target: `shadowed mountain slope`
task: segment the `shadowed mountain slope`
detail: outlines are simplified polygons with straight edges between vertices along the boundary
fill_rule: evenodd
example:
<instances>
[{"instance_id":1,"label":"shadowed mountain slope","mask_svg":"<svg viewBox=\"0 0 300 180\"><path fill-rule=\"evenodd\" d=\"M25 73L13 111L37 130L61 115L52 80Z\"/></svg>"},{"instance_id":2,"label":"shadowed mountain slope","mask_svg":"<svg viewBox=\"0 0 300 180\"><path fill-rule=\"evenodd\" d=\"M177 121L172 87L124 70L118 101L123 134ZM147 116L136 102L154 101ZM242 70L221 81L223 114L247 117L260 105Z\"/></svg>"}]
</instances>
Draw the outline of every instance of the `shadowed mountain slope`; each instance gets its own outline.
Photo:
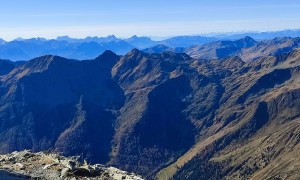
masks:
<instances>
[{"instance_id":1,"label":"shadowed mountain slope","mask_svg":"<svg viewBox=\"0 0 300 180\"><path fill-rule=\"evenodd\" d=\"M252 62L245 62L238 56L227 57L237 53L241 47L252 46L258 44L250 38L236 41L232 47L230 42L218 42L226 47L230 47L228 52L224 52L222 61L218 60L199 61L184 53L175 53L171 51L151 54L135 49L123 56L119 56L108 50L93 60L78 61L50 55L39 57L18 65L0 76L0 152L4 153L25 149L32 149L33 151L54 150L65 155L81 155L90 161L109 164L125 170L138 173L149 179L158 178L193 179L197 178L208 179L239 179L265 177L298 177L293 172L299 171L298 155L299 147L299 131L298 126L300 114L300 52L296 49L288 53L283 53L272 56L263 56Z\"/></svg>"},{"instance_id":2,"label":"shadowed mountain slope","mask_svg":"<svg viewBox=\"0 0 300 180\"><path fill-rule=\"evenodd\" d=\"M12 70L15 68L15 64L11 61L7 60L0 60L0 76L3 75L7 74Z\"/></svg>"},{"instance_id":3,"label":"shadowed mountain slope","mask_svg":"<svg viewBox=\"0 0 300 180\"><path fill-rule=\"evenodd\" d=\"M85 157L95 161L100 161L105 162L110 151L110 142L114 131L112 124L115 114L114 112L122 106L124 102L124 98L123 93L119 86L111 80L111 75L110 70L113 64L105 62L107 58L113 61L119 58L114 54L105 52L104 57L100 57L95 60L87 61L77 61L65 59L57 56L47 56L36 58L14 69L7 75L1 77L1 111L0 115L1 123L1 142L0 150L2 153L27 148L35 151L48 149L54 147L59 151L67 155L83 153Z\"/></svg>"}]
</instances>

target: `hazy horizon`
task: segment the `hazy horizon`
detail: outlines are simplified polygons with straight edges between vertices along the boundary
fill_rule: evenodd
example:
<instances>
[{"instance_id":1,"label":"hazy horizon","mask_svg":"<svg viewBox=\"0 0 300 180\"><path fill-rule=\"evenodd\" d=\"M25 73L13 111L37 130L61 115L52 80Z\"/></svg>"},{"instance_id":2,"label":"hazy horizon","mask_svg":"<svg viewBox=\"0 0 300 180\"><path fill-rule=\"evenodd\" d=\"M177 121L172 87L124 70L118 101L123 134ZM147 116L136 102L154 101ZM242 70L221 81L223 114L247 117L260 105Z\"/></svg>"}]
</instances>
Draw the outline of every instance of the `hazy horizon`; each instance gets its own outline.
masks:
<instances>
[{"instance_id":1,"label":"hazy horizon","mask_svg":"<svg viewBox=\"0 0 300 180\"><path fill-rule=\"evenodd\" d=\"M8 42L10 41L19 40L17 39L23 40L32 39L36 39L40 38L48 40L56 39L60 37L68 37L74 39L84 39L90 37L94 37L103 38L111 36L115 36L117 38L122 39L126 39L130 38L134 36L141 37L145 37L149 38L153 40L163 40L174 37L183 36L194 36L213 37L225 35L235 35L251 33L273 33L287 31L300 31L300 29L280 29L282 30L274 31L241 31L221 32L210 32L198 34L181 34L169 36L160 36L142 35L138 35L134 34L127 36L118 36L114 34L110 34L105 36L97 35L86 35L76 37L65 34L66 35L60 35L53 37L44 37L40 36L24 37L16 37L12 39L6 39L2 37L0 37L0 39L2 39Z\"/></svg>"},{"instance_id":2,"label":"hazy horizon","mask_svg":"<svg viewBox=\"0 0 300 180\"><path fill-rule=\"evenodd\" d=\"M141 36L160 37L166 37L182 35L187 35L204 34L214 32L268 31L276 31L286 29L299 29L300 15L298 9L300 6L300 2L295 0L277 1L273 1L269 0L263 1L256 0L249 2L234 0L224 2L220 0L209 1L207 0L201 1L192 0L187 2L178 0L168 1L164 1L154 0L149 2L133 0L129 1L113 0L115 1L91 0L83 1L75 0L71 2L67 0L40 1L36 0L26 1L11 0L11 1L2 2L0 33L1 38L8 40L16 39L18 37L26 38L37 37L41 37L52 39L58 36L62 36L67 35L76 38L80 38L88 36L99 36L104 37L113 34L119 37L129 37L133 35Z\"/></svg>"}]
</instances>

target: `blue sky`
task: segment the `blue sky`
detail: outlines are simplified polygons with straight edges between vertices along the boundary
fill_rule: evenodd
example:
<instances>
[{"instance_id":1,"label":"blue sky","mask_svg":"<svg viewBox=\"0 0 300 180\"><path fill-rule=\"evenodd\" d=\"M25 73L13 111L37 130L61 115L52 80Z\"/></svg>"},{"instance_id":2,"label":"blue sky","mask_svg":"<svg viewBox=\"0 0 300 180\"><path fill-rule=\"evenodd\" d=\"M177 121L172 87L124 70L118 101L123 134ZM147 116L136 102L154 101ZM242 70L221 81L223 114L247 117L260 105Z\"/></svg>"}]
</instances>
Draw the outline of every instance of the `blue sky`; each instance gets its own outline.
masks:
<instances>
[{"instance_id":1,"label":"blue sky","mask_svg":"<svg viewBox=\"0 0 300 180\"><path fill-rule=\"evenodd\" d=\"M188 35L215 32L248 31L273 31L287 29L300 29L300 0L253 0L249 1L237 0L155 0L148 1L144 0L50 0L7 0L1 2L0 21L0 37L4 39L9 40L19 37L27 38L34 37L39 37L54 38L58 36L67 35L74 37L97 36L105 36L113 34L119 37L128 37L133 35L146 36L163 36Z\"/></svg>"}]
</instances>

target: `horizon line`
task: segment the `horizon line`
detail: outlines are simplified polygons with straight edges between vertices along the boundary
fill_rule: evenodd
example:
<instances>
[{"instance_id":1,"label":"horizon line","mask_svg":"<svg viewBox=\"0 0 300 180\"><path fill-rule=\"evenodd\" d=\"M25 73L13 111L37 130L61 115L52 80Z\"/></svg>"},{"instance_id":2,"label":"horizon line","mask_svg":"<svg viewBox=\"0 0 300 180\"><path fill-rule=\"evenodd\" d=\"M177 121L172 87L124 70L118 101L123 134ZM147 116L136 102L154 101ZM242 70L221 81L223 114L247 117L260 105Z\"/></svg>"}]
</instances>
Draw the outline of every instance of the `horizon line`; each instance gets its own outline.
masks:
<instances>
[{"instance_id":1,"label":"horizon line","mask_svg":"<svg viewBox=\"0 0 300 180\"><path fill-rule=\"evenodd\" d=\"M20 40L39 39L52 40L56 40L61 37L66 37L71 39L82 40L83 40L87 38L106 38L112 36L116 37L118 39L125 40L136 36L137 37L146 37L152 39L150 40L154 40L156 39L157 41L162 40L168 39L173 37L186 36L196 36L211 37L215 37L221 35L230 35L228 36L250 33L258 33L256 34L263 33L272 33L288 31L300 31L300 28L294 28L290 29L286 29L265 31L263 31L255 30L257 31L251 30L229 31L227 31L221 32L221 31L201 33L187 34L182 34L166 36L158 36L144 35L140 35L132 34L134 35L123 37L125 36L119 36L114 34L108 35L93 35L81 36L75 37L70 35L64 34L66 35L60 35L56 36L53 38L44 37L40 36L27 38L19 37L12 38L11 40L7 40L7 38L0 37L0 39L4 40L6 42L16 41Z\"/></svg>"}]
</instances>

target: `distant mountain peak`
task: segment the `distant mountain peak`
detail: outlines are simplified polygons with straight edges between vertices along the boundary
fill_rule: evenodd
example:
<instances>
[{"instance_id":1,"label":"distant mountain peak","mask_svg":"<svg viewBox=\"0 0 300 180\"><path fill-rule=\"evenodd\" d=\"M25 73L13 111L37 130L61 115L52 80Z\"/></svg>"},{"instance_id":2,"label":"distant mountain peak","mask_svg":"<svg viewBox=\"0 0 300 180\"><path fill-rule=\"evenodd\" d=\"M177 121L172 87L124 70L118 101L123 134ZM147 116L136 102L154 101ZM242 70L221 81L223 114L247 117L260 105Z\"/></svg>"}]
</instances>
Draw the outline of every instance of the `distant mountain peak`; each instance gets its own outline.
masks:
<instances>
[{"instance_id":1,"label":"distant mountain peak","mask_svg":"<svg viewBox=\"0 0 300 180\"><path fill-rule=\"evenodd\" d=\"M31 38L28 40L33 40L46 41L46 39L41 37L36 37L38 38Z\"/></svg>"},{"instance_id":2,"label":"distant mountain peak","mask_svg":"<svg viewBox=\"0 0 300 180\"><path fill-rule=\"evenodd\" d=\"M107 41L113 41L120 40L114 35L110 35L105 38Z\"/></svg>"},{"instance_id":3,"label":"distant mountain peak","mask_svg":"<svg viewBox=\"0 0 300 180\"><path fill-rule=\"evenodd\" d=\"M107 51L104 51L101 55L96 58L97 60L97 58L106 57L118 57L114 52L110 50L105 50Z\"/></svg>"},{"instance_id":4,"label":"distant mountain peak","mask_svg":"<svg viewBox=\"0 0 300 180\"><path fill-rule=\"evenodd\" d=\"M149 41L150 42L151 41L152 42L151 38L143 36L140 37L136 35L133 35L133 36L127 39L127 41Z\"/></svg>"},{"instance_id":5,"label":"distant mountain peak","mask_svg":"<svg viewBox=\"0 0 300 180\"><path fill-rule=\"evenodd\" d=\"M137 39L138 38L137 35L133 35L133 36L128 39Z\"/></svg>"},{"instance_id":6,"label":"distant mountain peak","mask_svg":"<svg viewBox=\"0 0 300 180\"><path fill-rule=\"evenodd\" d=\"M161 53L165 51L169 51L173 50L169 47L163 44L159 44L155 46L152 46L154 47L144 49L143 52L150 53Z\"/></svg>"},{"instance_id":7,"label":"distant mountain peak","mask_svg":"<svg viewBox=\"0 0 300 180\"><path fill-rule=\"evenodd\" d=\"M113 52L109 50L106 50L105 52L98 56L95 60L100 62L104 63L106 67L110 67L110 68L119 60L119 56Z\"/></svg>"},{"instance_id":8,"label":"distant mountain peak","mask_svg":"<svg viewBox=\"0 0 300 180\"><path fill-rule=\"evenodd\" d=\"M236 41L239 42L240 42L244 44L246 48L247 47L252 46L258 42L256 41L252 38L250 36L246 36L243 38Z\"/></svg>"},{"instance_id":9,"label":"distant mountain peak","mask_svg":"<svg viewBox=\"0 0 300 180\"><path fill-rule=\"evenodd\" d=\"M113 38L115 39L118 38L114 35L109 35L105 38Z\"/></svg>"},{"instance_id":10,"label":"distant mountain peak","mask_svg":"<svg viewBox=\"0 0 300 180\"><path fill-rule=\"evenodd\" d=\"M253 38L249 36L245 36L243 39L246 41L251 41L256 42Z\"/></svg>"},{"instance_id":11,"label":"distant mountain peak","mask_svg":"<svg viewBox=\"0 0 300 180\"><path fill-rule=\"evenodd\" d=\"M61 41L65 40L69 40L73 39L68 36L67 35L63 36L59 36L55 39Z\"/></svg>"},{"instance_id":12,"label":"distant mountain peak","mask_svg":"<svg viewBox=\"0 0 300 180\"><path fill-rule=\"evenodd\" d=\"M146 37L139 37L135 35L127 39L125 39L123 40L134 46L135 47L142 49L150 47L157 44L156 43L156 42L151 39L152 38Z\"/></svg>"},{"instance_id":13,"label":"distant mountain peak","mask_svg":"<svg viewBox=\"0 0 300 180\"><path fill-rule=\"evenodd\" d=\"M23 41L24 39L20 37L17 38L12 41Z\"/></svg>"},{"instance_id":14,"label":"distant mountain peak","mask_svg":"<svg viewBox=\"0 0 300 180\"><path fill-rule=\"evenodd\" d=\"M240 47L245 48L251 47L252 46L258 43L257 41L256 41L252 38L248 36L245 36L244 38L234 41L240 45Z\"/></svg>"},{"instance_id":15,"label":"distant mountain peak","mask_svg":"<svg viewBox=\"0 0 300 180\"><path fill-rule=\"evenodd\" d=\"M39 57L38 57L31 60L24 64L24 65L26 68L30 68L35 71L42 71L47 70L50 64L59 62L64 61L71 61L71 60L66 59L62 57L53 55L47 55Z\"/></svg>"},{"instance_id":16,"label":"distant mountain peak","mask_svg":"<svg viewBox=\"0 0 300 180\"><path fill-rule=\"evenodd\" d=\"M169 48L169 47L163 44L159 44L153 47L164 48Z\"/></svg>"}]
</instances>

